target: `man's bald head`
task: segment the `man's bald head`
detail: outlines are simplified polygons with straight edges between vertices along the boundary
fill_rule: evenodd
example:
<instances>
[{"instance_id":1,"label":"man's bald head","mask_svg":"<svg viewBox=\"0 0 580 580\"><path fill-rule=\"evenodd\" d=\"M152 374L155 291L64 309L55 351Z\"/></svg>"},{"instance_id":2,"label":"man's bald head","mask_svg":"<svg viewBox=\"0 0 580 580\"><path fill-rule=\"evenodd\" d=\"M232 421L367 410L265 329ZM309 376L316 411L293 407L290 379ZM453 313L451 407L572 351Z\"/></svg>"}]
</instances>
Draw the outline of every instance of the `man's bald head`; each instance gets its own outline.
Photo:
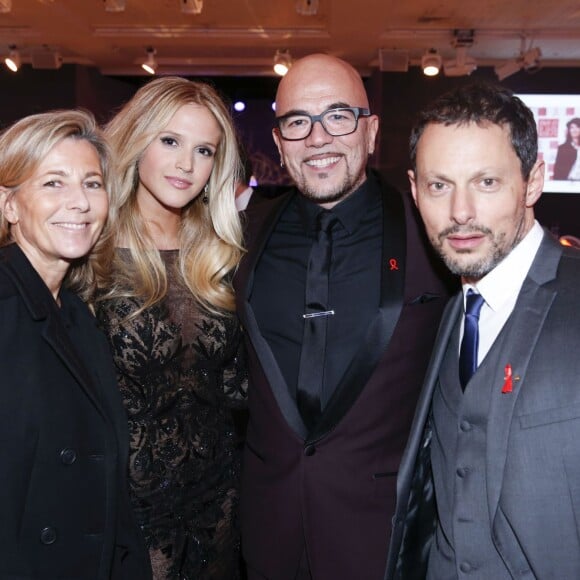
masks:
<instances>
[{"instance_id":1,"label":"man's bald head","mask_svg":"<svg viewBox=\"0 0 580 580\"><path fill-rule=\"evenodd\" d=\"M274 128L273 135L282 160L301 193L306 197L327 208L331 207L352 193L365 181L368 156L374 152L376 135L378 130L378 118L374 115L358 117L357 129L347 135L333 136L326 131L320 122L314 122L309 135L302 140L284 140L278 130ZM348 108L369 109L369 102L361 77L351 65L335 57L323 54L313 54L296 61L279 85L276 100L276 116L280 117L290 114L317 116L330 110Z\"/></svg>"},{"instance_id":2,"label":"man's bald head","mask_svg":"<svg viewBox=\"0 0 580 580\"><path fill-rule=\"evenodd\" d=\"M283 115L284 102L298 90L306 97L309 89L321 88L325 85L334 86L339 86L341 91L351 96L357 107L368 107L368 98L360 75L350 64L343 60L326 54L319 53L310 55L296 61L279 83L276 97L277 115Z\"/></svg>"}]
</instances>

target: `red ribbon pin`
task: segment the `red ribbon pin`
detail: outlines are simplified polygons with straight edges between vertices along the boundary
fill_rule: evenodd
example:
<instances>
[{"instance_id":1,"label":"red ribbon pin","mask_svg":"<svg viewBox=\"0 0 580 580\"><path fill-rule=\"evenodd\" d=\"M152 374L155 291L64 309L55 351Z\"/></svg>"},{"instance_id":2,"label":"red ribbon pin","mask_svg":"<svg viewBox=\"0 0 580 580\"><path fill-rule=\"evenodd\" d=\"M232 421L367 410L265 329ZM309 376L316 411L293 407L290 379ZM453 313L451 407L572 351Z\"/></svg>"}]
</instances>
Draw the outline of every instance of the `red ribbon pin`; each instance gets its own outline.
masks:
<instances>
[{"instance_id":1,"label":"red ribbon pin","mask_svg":"<svg viewBox=\"0 0 580 580\"><path fill-rule=\"evenodd\" d=\"M504 394L513 392L512 368L511 364L507 363L505 367L504 372L504 382L503 387L501 392Z\"/></svg>"},{"instance_id":2,"label":"red ribbon pin","mask_svg":"<svg viewBox=\"0 0 580 580\"><path fill-rule=\"evenodd\" d=\"M391 271L400 269L398 267L398 265L397 260L393 258L392 257L389 261L390 269Z\"/></svg>"}]
</instances>

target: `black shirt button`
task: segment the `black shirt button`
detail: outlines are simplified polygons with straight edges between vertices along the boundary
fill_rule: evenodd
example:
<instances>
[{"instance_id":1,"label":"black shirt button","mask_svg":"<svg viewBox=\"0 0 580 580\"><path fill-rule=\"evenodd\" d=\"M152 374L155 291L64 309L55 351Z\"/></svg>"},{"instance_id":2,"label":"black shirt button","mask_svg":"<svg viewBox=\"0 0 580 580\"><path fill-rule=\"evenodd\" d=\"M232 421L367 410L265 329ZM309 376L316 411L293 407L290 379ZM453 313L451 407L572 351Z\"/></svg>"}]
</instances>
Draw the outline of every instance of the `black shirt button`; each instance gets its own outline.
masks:
<instances>
[{"instance_id":1,"label":"black shirt button","mask_svg":"<svg viewBox=\"0 0 580 580\"><path fill-rule=\"evenodd\" d=\"M469 421L465 420L463 420L462 422L461 420L460 427L461 431L466 432L467 432L471 431L472 427L471 423Z\"/></svg>"},{"instance_id":2,"label":"black shirt button","mask_svg":"<svg viewBox=\"0 0 580 580\"><path fill-rule=\"evenodd\" d=\"M467 469L461 467L456 470L456 473L458 477L463 478L467 475Z\"/></svg>"},{"instance_id":3,"label":"black shirt button","mask_svg":"<svg viewBox=\"0 0 580 580\"><path fill-rule=\"evenodd\" d=\"M472 566L467 562L462 562L460 565L460 571L464 573L468 573L472 571Z\"/></svg>"},{"instance_id":4,"label":"black shirt button","mask_svg":"<svg viewBox=\"0 0 580 580\"><path fill-rule=\"evenodd\" d=\"M309 457L315 454L316 450L316 449L315 445L310 444L305 447L304 452L305 456L307 456Z\"/></svg>"},{"instance_id":5,"label":"black shirt button","mask_svg":"<svg viewBox=\"0 0 580 580\"><path fill-rule=\"evenodd\" d=\"M40 539L43 544L48 545L53 544L57 538L57 534L55 529L51 527L47 527L42 530L40 535Z\"/></svg>"},{"instance_id":6,"label":"black shirt button","mask_svg":"<svg viewBox=\"0 0 580 580\"><path fill-rule=\"evenodd\" d=\"M64 448L60 453L61 462L65 465L71 465L76 461L77 455L74 449L68 448Z\"/></svg>"}]
</instances>

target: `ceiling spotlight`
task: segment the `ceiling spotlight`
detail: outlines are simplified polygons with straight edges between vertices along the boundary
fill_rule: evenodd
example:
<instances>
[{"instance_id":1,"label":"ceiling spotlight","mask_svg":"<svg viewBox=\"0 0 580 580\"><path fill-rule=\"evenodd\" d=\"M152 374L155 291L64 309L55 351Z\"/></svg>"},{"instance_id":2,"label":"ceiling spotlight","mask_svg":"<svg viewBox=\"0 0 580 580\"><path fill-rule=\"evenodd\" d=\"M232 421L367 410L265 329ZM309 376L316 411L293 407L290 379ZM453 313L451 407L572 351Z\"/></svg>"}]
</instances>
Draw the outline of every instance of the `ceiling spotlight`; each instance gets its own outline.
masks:
<instances>
[{"instance_id":1,"label":"ceiling spotlight","mask_svg":"<svg viewBox=\"0 0 580 580\"><path fill-rule=\"evenodd\" d=\"M245 110L246 106L245 102L240 100L237 100L233 105L234 110L238 112L241 112Z\"/></svg>"},{"instance_id":2,"label":"ceiling spotlight","mask_svg":"<svg viewBox=\"0 0 580 580\"><path fill-rule=\"evenodd\" d=\"M498 65L494 69L495 73L500 81L520 71L522 67L518 59L512 59Z\"/></svg>"},{"instance_id":3,"label":"ceiling spotlight","mask_svg":"<svg viewBox=\"0 0 580 580\"><path fill-rule=\"evenodd\" d=\"M59 51L52 49L45 45L31 51L31 64L33 69L59 70L63 63L63 58Z\"/></svg>"},{"instance_id":4,"label":"ceiling spotlight","mask_svg":"<svg viewBox=\"0 0 580 580\"><path fill-rule=\"evenodd\" d=\"M540 67L541 50L538 46L525 51L522 51L518 57L507 61L504 63L495 67L495 72L499 80L501 81L523 69L529 72L534 72Z\"/></svg>"},{"instance_id":5,"label":"ceiling spotlight","mask_svg":"<svg viewBox=\"0 0 580 580\"><path fill-rule=\"evenodd\" d=\"M538 46L530 49L522 55L523 68L529 71L538 69L540 65L540 59L542 55L541 50Z\"/></svg>"},{"instance_id":6,"label":"ceiling spotlight","mask_svg":"<svg viewBox=\"0 0 580 580\"><path fill-rule=\"evenodd\" d=\"M181 0L181 12L188 14L201 14L203 7L203 0Z\"/></svg>"},{"instance_id":7,"label":"ceiling spotlight","mask_svg":"<svg viewBox=\"0 0 580 580\"><path fill-rule=\"evenodd\" d=\"M319 0L296 0L296 12L300 15L316 15L318 11L319 4Z\"/></svg>"},{"instance_id":8,"label":"ceiling spotlight","mask_svg":"<svg viewBox=\"0 0 580 580\"><path fill-rule=\"evenodd\" d=\"M277 50L274 59L274 67L273 65L274 72L280 76L285 76L292 65L292 59L289 50Z\"/></svg>"},{"instance_id":9,"label":"ceiling spotlight","mask_svg":"<svg viewBox=\"0 0 580 580\"><path fill-rule=\"evenodd\" d=\"M103 0L105 7L105 11L110 12L121 12L125 10L126 4L126 0Z\"/></svg>"},{"instance_id":10,"label":"ceiling spotlight","mask_svg":"<svg viewBox=\"0 0 580 580\"><path fill-rule=\"evenodd\" d=\"M445 76L450 77L466 76L471 74L477 67L477 64L475 60L467 55L468 46L456 46L456 55L455 59L444 61L444 72Z\"/></svg>"},{"instance_id":11,"label":"ceiling spotlight","mask_svg":"<svg viewBox=\"0 0 580 580\"><path fill-rule=\"evenodd\" d=\"M478 67L475 59L467 55L467 51L474 44L474 29L455 29L453 32L453 39L451 44L455 49L456 53L454 59L444 61L444 74L449 77L468 76Z\"/></svg>"},{"instance_id":12,"label":"ceiling spotlight","mask_svg":"<svg viewBox=\"0 0 580 580\"><path fill-rule=\"evenodd\" d=\"M380 48L378 52L379 68L380 72L407 72L409 65L409 53L404 50Z\"/></svg>"},{"instance_id":13,"label":"ceiling spotlight","mask_svg":"<svg viewBox=\"0 0 580 580\"><path fill-rule=\"evenodd\" d=\"M423 70L424 75L429 76L435 76L439 74L442 64L442 59L437 50L432 48L423 55L421 61L421 66Z\"/></svg>"},{"instance_id":14,"label":"ceiling spotlight","mask_svg":"<svg viewBox=\"0 0 580 580\"><path fill-rule=\"evenodd\" d=\"M147 55L147 59L142 63L141 67L149 74L154 75L156 72L158 65L155 56L156 52L154 48L150 47L146 48Z\"/></svg>"},{"instance_id":15,"label":"ceiling spotlight","mask_svg":"<svg viewBox=\"0 0 580 580\"><path fill-rule=\"evenodd\" d=\"M12 0L0 0L0 13L10 13L12 8Z\"/></svg>"},{"instance_id":16,"label":"ceiling spotlight","mask_svg":"<svg viewBox=\"0 0 580 580\"><path fill-rule=\"evenodd\" d=\"M8 68L13 72L17 72L21 65L21 58L16 46L12 45L9 47L10 51L9 55L5 59L5 63Z\"/></svg>"}]
</instances>

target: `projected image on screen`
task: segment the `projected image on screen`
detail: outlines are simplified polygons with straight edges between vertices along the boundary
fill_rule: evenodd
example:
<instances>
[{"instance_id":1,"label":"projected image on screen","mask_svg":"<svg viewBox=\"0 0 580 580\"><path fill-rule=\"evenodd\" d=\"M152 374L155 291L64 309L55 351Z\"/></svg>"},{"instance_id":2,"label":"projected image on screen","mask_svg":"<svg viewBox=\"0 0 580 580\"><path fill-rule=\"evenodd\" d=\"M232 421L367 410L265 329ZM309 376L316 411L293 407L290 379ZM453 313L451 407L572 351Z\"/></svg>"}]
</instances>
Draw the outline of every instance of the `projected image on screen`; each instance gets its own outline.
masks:
<instances>
[{"instance_id":1,"label":"projected image on screen","mask_svg":"<svg viewBox=\"0 0 580 580\"><path fill-rule=\"evenodd\" d=\"M519 96L533 112L537 123L539 142L539 157L545 161L546 167L544 192L580 193L580 95L519 94Z\"/></svg>"}]
</instances>

